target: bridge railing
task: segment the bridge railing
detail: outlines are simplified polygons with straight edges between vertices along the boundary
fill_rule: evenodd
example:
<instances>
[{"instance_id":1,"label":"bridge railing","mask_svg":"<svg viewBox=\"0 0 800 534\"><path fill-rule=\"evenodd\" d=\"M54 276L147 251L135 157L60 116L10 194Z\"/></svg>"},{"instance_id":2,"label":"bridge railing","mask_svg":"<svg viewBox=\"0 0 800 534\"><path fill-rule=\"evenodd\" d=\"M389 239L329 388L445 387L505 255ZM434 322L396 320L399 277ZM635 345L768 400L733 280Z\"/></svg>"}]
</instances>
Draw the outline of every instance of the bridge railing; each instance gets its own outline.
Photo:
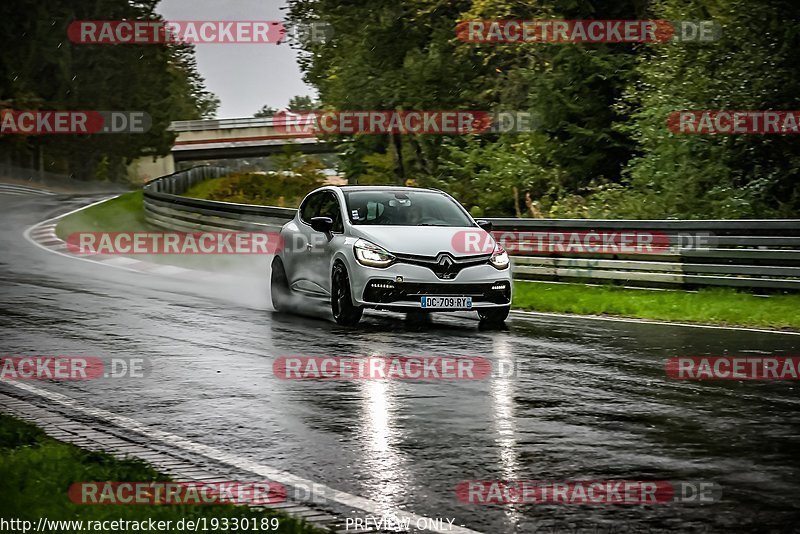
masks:
<instances>
[{"instance_id":1,"label":"bridge railing","mask_svg":"<svg viewBox=\"0 0 800 534\"><path fill-rule=\"evenodd\" d=\"M176 121L171 123L169 130L178 132L183 131L216 130L219 129L257 127L270 127L274 125L274 120L270 117L259 118L253 117L248 117L244 118L224 119L208 119L198 120Z\"/></svg>"},{"instance_id":2,"label":"bridge railing","mask_svg":"<svg viewBox=\"0 0 800 534\"><path fill-rule=\"evenodd\" d=\"M293 112L281 112L279 117L253 117L222 119L209 119L178 121L173 121L170 125L169 130L179 132L243 128L284 126L301 125L306 124L301 117L307 112L291 113Z\"/></svg>"},{"instance_id":3,"label":"bridge railing","mask_svg":"<svg viewBox=\"0 0 800 534\"><path fill-rule=\"evenodd\" d=\"M493 218L494 237L512 251L512 266L515 278L531 280L599 282L648 287L683 287L720 286L774 289L800 289L800 220L622 220ZM203 166L183 171L154 180L145 186L144 201L147 220L156 226L183 231L275 231L294 216L296 209L241 204L194 199L180 195L201 181L226 175L230 170L220 167ZM646 236L657 245L645 248L618 246L602 247L585 246L587 242L598 243L610 235L619 236ZM575 247L568 246L575 239L582 242Z\"/></svg>"}]
</instances>

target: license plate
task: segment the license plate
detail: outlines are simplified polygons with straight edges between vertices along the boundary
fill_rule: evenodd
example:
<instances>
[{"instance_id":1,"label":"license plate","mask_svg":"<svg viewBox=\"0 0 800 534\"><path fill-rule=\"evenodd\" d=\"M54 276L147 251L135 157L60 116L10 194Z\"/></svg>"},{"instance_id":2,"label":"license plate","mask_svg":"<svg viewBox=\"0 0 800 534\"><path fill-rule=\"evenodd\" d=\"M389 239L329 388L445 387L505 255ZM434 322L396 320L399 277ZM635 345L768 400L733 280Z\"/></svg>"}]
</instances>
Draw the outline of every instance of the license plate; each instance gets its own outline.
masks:
<instances>
[{"instance_id":1,"label":"license plate","mask_svg":"<svg viewBox=\"0 0 800 534\"><path fill-rule=\"evenodd\" d=\"M472 309L472 297L451 297L443 296L439 297L423 296L421 299L421 308L458 309Z\"/></svg>"}]
</instances>

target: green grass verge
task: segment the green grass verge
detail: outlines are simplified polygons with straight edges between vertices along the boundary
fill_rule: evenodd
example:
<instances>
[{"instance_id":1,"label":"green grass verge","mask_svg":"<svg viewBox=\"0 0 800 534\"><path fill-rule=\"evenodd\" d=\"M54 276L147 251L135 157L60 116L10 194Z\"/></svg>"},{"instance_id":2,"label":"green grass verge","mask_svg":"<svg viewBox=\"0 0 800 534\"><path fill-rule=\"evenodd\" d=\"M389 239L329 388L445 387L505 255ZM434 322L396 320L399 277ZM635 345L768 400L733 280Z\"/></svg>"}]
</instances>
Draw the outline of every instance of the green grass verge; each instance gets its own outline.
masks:
<instances>
[{"instance_id":1,"label":"green grass verge","mask_svg":"<svg viewBox=\"0 0 800 534\"><path fill-rule=\"evenodd\" d=\"M124 231L153 231L158 230L146 222L144 212L142 191L126 193L102 203L96 205L88 209L84 209L59 220L56 229L56 233L59 238L63 239L75 232L98 232L103 231L107 232Z\"/></svg>"},{"instance_id":2,"label":"green grass verge","mask_svg":"<svg viewBox=\"0 0 800 534\"><path fill-rule=\"evenodd\" d=\"M579 284L557 284L517 281L514 286L513 308L528 310L589 315L604 315L681 322L759 327L778 329L800 329L800 294L777 294L766 297L758 296L728 288L703 289L696 292L666 290L662 291L631 289L612 286L590 286Z\"/></svg>"},{"instance_id":3,"label":"green grass verge","mask_svg":"<svg viewBox=\"0 0 800 534\"><path fill-rule=\"evenodd\" d=\"M162 232L166 230L150 224L146 221L143 203L143 191L127 193L69 215L59 220L56 227L56 235L65 241L70 234L78 232ZM150 262L210 271L228 271L235 269L247 272L257 269L265 272L266 260L258 265L258 257L219 255L190 255L125 255L132 258Z\"/></svg>"},{"instance_id":4,"label":"green grass verge","mask_svg":"<svg viewBox=\"0 0 800 534\"><path fill-rule=\"evenodd\" d=\"M35 426L4 414L0 415L0 517L32 521L35 526L40 517L52 520L81 520L85 521L124 520L171 520L173 527L168 531L176 531L174 527L179 519L218 518L249 518L251 528L254 520L278 518L280 526L274 532L289 534L318 534L324 532L287 516L268 511L253 510L245 506L221 505L85 505L73 503L68 496L68 489L72 483L90 481L169 481L168 477L160 474L138 460L119 460L107 454L88 451L50 438ZM252 530L231 530L227 532L248 532ZM57 532L74 532L68 528Z\"/></svg>"}]
</instances>

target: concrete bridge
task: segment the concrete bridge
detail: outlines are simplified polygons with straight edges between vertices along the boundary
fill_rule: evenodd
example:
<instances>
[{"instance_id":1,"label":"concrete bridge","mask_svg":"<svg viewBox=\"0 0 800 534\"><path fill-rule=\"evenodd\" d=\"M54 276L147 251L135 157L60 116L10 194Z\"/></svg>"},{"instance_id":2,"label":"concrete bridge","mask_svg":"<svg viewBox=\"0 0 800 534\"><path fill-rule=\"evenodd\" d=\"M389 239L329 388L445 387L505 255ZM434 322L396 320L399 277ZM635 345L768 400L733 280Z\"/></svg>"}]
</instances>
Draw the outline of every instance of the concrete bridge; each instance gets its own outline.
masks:
<instances>
[{"instance_id":1,"label":"concrete bridge","mask_svg":"<svg viewBox=\"0 0 800 534\"><path fill-rule=\"evenodd\" d=\"M151 157L141 158L133 162L129 169L130 175L139 181L146 182L157 177L174 173L179 162L233 158L260 157L281 152L288 145L294 145L301 153L332 153L335 147L330 143L324 142L312 135L304 135L292 132L285 132L286 128L280 128L272 118L239 118L237 119L215 119L172 122L169 129L179 134L170 153L167 157Z\"/></svg>"}]
</instances>

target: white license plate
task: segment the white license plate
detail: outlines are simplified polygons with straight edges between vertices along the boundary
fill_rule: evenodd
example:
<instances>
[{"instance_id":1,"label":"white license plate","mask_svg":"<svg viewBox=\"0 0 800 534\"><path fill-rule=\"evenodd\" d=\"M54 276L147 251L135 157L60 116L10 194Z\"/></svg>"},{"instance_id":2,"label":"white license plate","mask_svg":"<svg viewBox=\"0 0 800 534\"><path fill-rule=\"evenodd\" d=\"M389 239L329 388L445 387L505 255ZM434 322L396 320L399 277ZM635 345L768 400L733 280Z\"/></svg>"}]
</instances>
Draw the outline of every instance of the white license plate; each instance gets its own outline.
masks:
<instances>
[{"instance_id":1,"label":"white license plate","mask_svg":"<svg viewBox=\"0 0 800 534\"><path fill-rule=\"evenodd\" d=\"M440 297L424 296L421 299L421 308L456 309L472 309L472 297L454 297L442 296Z\"/></svg>"}]
</instances>

